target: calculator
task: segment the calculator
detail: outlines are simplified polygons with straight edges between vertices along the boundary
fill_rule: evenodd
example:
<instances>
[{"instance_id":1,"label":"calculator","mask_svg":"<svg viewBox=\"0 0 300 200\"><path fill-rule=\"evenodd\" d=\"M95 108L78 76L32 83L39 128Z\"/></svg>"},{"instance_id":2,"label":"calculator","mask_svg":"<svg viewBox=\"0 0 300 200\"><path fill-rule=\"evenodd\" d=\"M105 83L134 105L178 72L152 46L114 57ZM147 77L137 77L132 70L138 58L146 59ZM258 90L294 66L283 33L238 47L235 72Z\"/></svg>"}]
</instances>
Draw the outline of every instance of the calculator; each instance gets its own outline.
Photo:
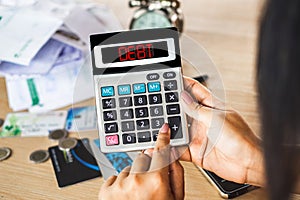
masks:
<instances>
[{"instance_id":1,"label":"calculator","mask_svg":"<svg viewBox=\"0 0 300 200\"><path fill-rule=\"evenodd\" d=\"M189 141L186 115L185 115L181 106L180 94L183 89L182 71L179 44L179 36L176 28L161 28L157 29L152 29L125 31L90 35L90 41L94 86L95 90L96 110L101 151L106 153L113 152L120 152L140 150L154 147L158 134L159 130L164 123L168 123L171 130L170 145L175 146L187 144Z\"/></svg>"}]
</instances>

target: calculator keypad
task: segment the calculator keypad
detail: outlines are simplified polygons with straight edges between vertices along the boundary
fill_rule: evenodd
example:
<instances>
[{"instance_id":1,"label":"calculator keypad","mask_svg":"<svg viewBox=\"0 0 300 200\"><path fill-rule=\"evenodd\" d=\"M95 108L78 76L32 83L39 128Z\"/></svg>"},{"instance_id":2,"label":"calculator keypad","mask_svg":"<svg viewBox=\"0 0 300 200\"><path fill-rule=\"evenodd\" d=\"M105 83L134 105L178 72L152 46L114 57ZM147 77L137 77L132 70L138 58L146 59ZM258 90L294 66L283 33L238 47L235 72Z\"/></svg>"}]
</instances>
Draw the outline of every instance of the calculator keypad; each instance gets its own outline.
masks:
<instances>
[{"instance_id":1,"label":"calculator keypad","mask_svg":"<svg viewBox=\"0 0 300 200\"><path fill-rule=\"evenodd\" d=\"M106 146L114 146L118 145L127 146L136 145L142 143L147 143L156 141L160 129L164 123L168 122L171 130L171 140L182 139L184 138L182 130L182 116L179 101L179 96L180 92L175 72L166 70L162 73L148 73L144 75L144 83L140 82L136 82L124 81L117 85L109 85L100 88L101 104L104 123L105 140Z\"/></svg>"}]
</instances>

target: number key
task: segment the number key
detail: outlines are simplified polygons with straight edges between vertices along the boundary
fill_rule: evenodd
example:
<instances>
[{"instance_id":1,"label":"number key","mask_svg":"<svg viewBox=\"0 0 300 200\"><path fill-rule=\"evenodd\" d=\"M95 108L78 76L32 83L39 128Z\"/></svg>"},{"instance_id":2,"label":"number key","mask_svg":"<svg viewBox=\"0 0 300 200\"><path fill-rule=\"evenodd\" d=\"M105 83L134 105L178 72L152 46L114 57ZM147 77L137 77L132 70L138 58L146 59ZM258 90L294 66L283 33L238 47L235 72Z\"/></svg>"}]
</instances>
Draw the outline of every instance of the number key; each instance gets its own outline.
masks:
<instances>
[{"instance_id":1,"label":"number key","mask_svg":"<svg viewBox=\"0 0 300 200\"><path fill-rule=\"evenodd\" d=\"M163 114L163 107L161 106L152 106L154 107L150 107L150 115L153 116L162 116Z\"/></svg>"},{"instance_id":2,"label":"number key","mask_svg":"<svg viewBox=\"0 0 300 200\"><path fill-rule=\"evenodd\" d=\"M149 120L147 119L143 119L145 120L137 120L136 122L137 126L137 130L140 130L149 129Z\"/></svg>"},{"instance_id":3,"label":"number key","mask_svg":"<svg viewBox=\"0 0 300 200\"><path fill-rule=\"evenodd\" d=\"M132 119L133 117L133 109L123 109L121 110L120 111L120 115L121 119Z\"/></svg>"},{"instance_id":4,"label":"number key","mask_svg":"<svg viewBox=\"0 0 300 200\"><path fill-rule=\"evenodd\" d=\"M132 121L125 121L127 122L122 122L121 125L123 133L124 132L129 131L133 131L135 129L134 122Z\"/></svg>"},{"instance_id":5,"label":"number key","mask_svg":"<svg viewBox=\"0 0 300 200\"><path fill-rule=\"evenodd\" d=\"M136 137L135 133L130 133L128 134L123 134L122 136L123 140L123 144L129 144L136 143Z\"/></svg>"},{"instance_id":6,"label":"number key","mask_svg":"<svg viewBox=\"0 0 300 200\"><path fill-rule=\"evenodd\" d=\"M137 106L146 105L147 104L147 100L146 95L142 95L140 96L135 96L134 99L134 105Z\"/></svg>"},{"instance_id":7,"label":"number key","mask_svg":"<svg viewBox=\"0 0 300 200\"><path fill-rule=\"evenodd\" d=\"M151 122L151 127L154 129L161 128L164 123L164 118L155 118L157 119L152 119Z\"/></svg>"},{"instance_id":8,"label":"number key","mask_svg":"<svg viewBox=\"0 0 300 200\"><path fill-rule=\"evenodd\" d=\"M161 94L153 94L149 95L149 103L152 104L158 104L162 103L162 98Z\"/></svg>"},{"instance_id":9,"label":"number key","mask_svg":"<svg viewBox=\"0 0 300 200\"><path fill-rule=\"evenodd\" d=\"M130 97L123 97L119 98L119 106L122 107L128 107L132 106L132 98Z\"/></svg>"},{"instance_id":10,"label":"number key","mask_svg":"<svg viewBox=\"0 0 300 200\"><path fill-rule=\"evenodd\" d=\"M139 108L135 109L135 112L136 118L148 117L148 108L146 107L142 107L144 108Z\"/></svg>"}]
</instances>

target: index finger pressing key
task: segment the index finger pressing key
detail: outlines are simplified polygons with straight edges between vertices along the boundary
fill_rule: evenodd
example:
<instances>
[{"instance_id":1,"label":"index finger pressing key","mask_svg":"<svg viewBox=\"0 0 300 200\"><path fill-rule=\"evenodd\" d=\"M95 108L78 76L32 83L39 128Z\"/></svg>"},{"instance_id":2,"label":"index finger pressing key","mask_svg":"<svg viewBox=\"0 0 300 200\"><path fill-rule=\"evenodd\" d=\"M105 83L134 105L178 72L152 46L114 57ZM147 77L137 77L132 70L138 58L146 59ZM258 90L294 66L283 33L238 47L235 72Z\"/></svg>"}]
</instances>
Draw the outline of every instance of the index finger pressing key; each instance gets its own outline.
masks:
<instances>
[{"instance_id":1,"label":"index finger pressing key","mask_svg":"<svg viewBox=\"0 0 300 200\"><path fill-rule=\"evenodd\" d=\"M170 147L169 142L170 144L170 130L168 124L164 124L161 128L159 132L159 134L156 143L153 153L152 160L149 170L149 171L160 170L165 171L167 175L168 173L168 167L170 160Z\"/></svg>"}]
</instances>

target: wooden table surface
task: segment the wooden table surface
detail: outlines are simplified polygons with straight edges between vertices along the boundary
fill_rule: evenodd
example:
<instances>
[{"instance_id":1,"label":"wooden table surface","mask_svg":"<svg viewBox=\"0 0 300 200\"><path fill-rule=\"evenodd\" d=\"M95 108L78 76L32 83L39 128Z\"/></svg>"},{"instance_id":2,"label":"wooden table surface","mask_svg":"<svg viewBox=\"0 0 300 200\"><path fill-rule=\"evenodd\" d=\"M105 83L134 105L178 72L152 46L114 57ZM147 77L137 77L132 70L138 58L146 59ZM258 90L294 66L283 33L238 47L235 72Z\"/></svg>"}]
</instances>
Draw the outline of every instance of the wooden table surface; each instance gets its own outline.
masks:
<instances>
[{"instance_id":1,"label":"wooden table surface","mask_svg":"<svg viewBox=\"0 0 300 200\"><path fill-rule=\"evenodd\" d=\"M230 105L241 113L248 122L255 132L259 135L260 123L256 100L257 95L255 87L255 67L257 32L257 26L263 3L259 0L244 1L246 0L193 0L191 1L183 0L182 7L185 17L184 35L196 41L204 47L214 63L221 76L224 85L226 97L226 103ZM103 178L98 178L77 184L61 189L58 188L50 159L43 164L34 164L29 161L29 156L32 151L39 149L46 149L50 146L57 145L44 137L37 137L33 138L4 138L0 139L0 146L5 146L10 147L13 151L12 157L0 163L0 200L14 199L97 199L98 192L103 182ZM186 199L221 199L217 192L191 163L182 162L185 170L185 184ZM129 21L133 13L133 9L128 9L128 0L98 0L98 2L108 4L116 15L124 27L128 27ZM5 118L6 114L10 112L4 78L0 78L0 118ZM236 199L266 199L266 192L262 189L255 190ZM93 104L93 100L89 100L77 105L88 105ZM184 66L186 71L189 71L188 66ZM71 136L78 136L75 132Z\"/></svg>"}]
</instances>

